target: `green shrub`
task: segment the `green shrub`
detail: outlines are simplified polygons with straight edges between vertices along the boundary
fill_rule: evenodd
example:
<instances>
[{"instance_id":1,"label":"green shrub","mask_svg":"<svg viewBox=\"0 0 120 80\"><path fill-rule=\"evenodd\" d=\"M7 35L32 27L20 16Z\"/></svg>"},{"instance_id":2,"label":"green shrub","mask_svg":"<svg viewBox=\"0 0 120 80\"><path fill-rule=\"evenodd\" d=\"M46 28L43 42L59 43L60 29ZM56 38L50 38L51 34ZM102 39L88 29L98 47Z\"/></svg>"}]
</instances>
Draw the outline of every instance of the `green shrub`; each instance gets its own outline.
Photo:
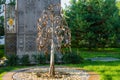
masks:
<instances>
[{"instance_id":1,"label":"green shrub","mask_svg":"<svg viewBox=\"0 0 120 80\"><path fill-rule=\"evenodd\" d=\"M0 60L4 55L4 45L0 45Z\"/></svg>"},{"instance_id":2,"label":"green shrub","mask_svg":"<svg viewBox=\"0 0 120 80\"><path fill-rule=\"evenodd\" d=\"M19 64L18 63L19 59L17 55L13 54L8 56L7 57L7 65L11 66L15 66Z\"/></svg>"},{"instance_id":3,"label":"green shrub","mask_svg":"<svg viewBox=\"0 0 120 80\"><path fill-rule=\"evenodd\" d=\"M73 53L74 52L70 53L67 53L63 55L63 62L67 64L77 64L82 63L84 59L79 55L75 52Z\"/></svg>"},{"instance_id":4,"label":"green shrub","mask_svg":"<svg viewBox=\"0 0 120 80\"><path fill-rule=\"evenodd\" d=\"M4 50L0 50L0 60L4 55Z\"/></svg>"},{"instance_id":5,"label":"green shrub","mask_svg":"<svg viewBox=\"0 0 120 80\"><path fill-rule=\"evenodd\" d=\"M0 45L0 49L4 49L4 45Z\"/></svg>"},{"instance_id":6,"label":"green shrub","mask_svg":"<svg viewBox=\"0 0 120 80\"><path fill-rule=\"evenodd\" d=\"M57 54L54 54L54 60L56 64L58 61ZM51 57L49 53L47 56L46 54L46 59L49 63L50 61L50 57Z\"/></svg>"},{"instance_id":7,"label":"green shrub","mask_svg":"<svg viewBox=\"0 0 120 80\"><path fill-rule=\"evenodd\" d=\"M46 62L46 56L43 54L39 54L37 55L33 55L33 57L36 63L37 62L39 64L45 64Z\"/></svg>"},{"instance_id":8,"label":"green shrub","mask_svg":"<svg viewBox=\"0 0 120 80\"><path fill-rule=\"evenodd\" d=\"M33 60L39 64L43 64L51 62L50 61L50 54L46 55L42 53L40 54L31 56L35 59ZM54 55L55 61L56 64L58 60L58 59L56 54Z\"/></svg>"},{"instance_id":9,"label":"green shrub","mask_svg":"<svg viewBox=\"0 0 120 80\"><path fill-rule=\"evenodd\" d=\"M25 55L23 55L20 59L20 63L23 65L29 65L30 64L29 55L27 54Z\"/></svg>"}]
</instances>

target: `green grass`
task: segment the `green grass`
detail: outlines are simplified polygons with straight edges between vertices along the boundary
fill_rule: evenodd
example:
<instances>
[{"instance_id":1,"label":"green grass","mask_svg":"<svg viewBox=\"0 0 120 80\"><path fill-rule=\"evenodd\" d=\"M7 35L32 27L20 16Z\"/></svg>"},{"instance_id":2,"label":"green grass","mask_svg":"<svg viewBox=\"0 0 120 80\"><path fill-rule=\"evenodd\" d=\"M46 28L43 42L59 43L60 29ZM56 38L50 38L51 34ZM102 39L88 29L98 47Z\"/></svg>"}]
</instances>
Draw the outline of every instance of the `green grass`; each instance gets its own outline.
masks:
<instances>
[{"instance_id":1,"label":"green grass","mask_svg":"<svg viewBox=\"0 0 120 80\"><path fill-rule=\"evenodd\" d=\"M65 65L71 67L84 68L84 69L96 72L99 74L100 74L101 78L101 80L119 80L120 78L120 63L119 61L105 62L97 62L99 61L94 62L88 61L86 61L82 64L71 64ZM89 51L89 50L84 48L83 50L83 48L77 49L74 48L71 50L75 51L84 58L88 58L101 57L112 57L119 58L120 60L120 48L108 48L100 49L102 48L96 49L94 49Z\"/></svg>"},{"instance_id":2,"label":"green grass","mask_svg":"<svg viewBox=\"0 0 120 80\"><path fill-rule=\"evenodd\" d=\"M74 67L78 68L82 68L89 71L93 71L99 74L100 74L101 80L111 80L109 79L115 80L119 80L120 78L120 62L116 61L112 62L97 62L99 61L95 62L86 61L82 64L63 64L63 66ZM15 67L4 67L0 68L0 80L2 80L2 76L7 72L11 71L12 70L20 69L21 68L26 68L22 66L17 66Z\"/></svg>"},{"instance_id":3,"label":"green grass","mask_svg":"<svg viewBox=\"0 0 120 80\"><path fill-rule=\"evenodd\" d=\"M99 74L100 74L101 78L101 80L111 80L109 79L114 80L119 80L120 78L120 62L115 61L113 62L88 62L86 61L85 63L81 64L73 64L75 65L71 64L65 65L66 66L72 67L83 68L83 69L93 71Z\"/></svg>"},{"instance_id":4,"label":"green grass","mask_svg":"<svg viewBox=\"0 0 120 80\"><path fill-rule=\"evenodd\" d=\"M120 63L119 61L107 62L100 62L96 61L98 62L85 61L84 63L80 64L64 64L63 66L73 67L82 68L86 70L97 72L99 75L100 73L101 79L102 80L119 80L120 78ZM99 48L100 49L90 51L86 49L78 49L78 50L74 48L73 50L78 52L78 54L79 54L84 58L100 57L113 57L120 58L120 48L105 48L104 50ZM11 71L12 70L21 69L19 68L23 68L25 67L18 66L16 67L1 67L0 70L0 80L2 80L2 76L7 72ZM4 51L3 49L2 51Z\"/></svg>"},{"instance_id":5,"label":"green grass","mask_svg":"<svg viewBox=\"0 0 120 80\"><path fill-rule=\"evenodd\" d=\"M88 58L97 57L111 57L120 58L120 48L108 48L102 49L100 48L96 50L92 50L90 51L86 49L75 49L75 48L71 50L76 51L78 51L76 52L84 58Z\"/></svg>"},{"instance_id":6,"label":"green grass","mask_svg":"<svg viewBox=\"0 0 120 80\"><path fill-rule=\"evenodd\" d=\"M19 66L13 67L10 66L6 67L0 67L0 80L2 80L3 75L10 71L15 70L22 68L25 68L25 66Z\"/></svg>"},{"instance_id":7,"label":"green grass","mask_svg":"<svg viewBox=\"0 0 120 80\"><path fill-rule=\"evenodd\" d=\"M0 49L0 60L4 55L4 49Z\"/></svg>"},{"instance_id":8,"label":"green grass","mask_svg":"<svg viewBox=\"0 0 120 80\"><path fill-rule=\"evenodd\" d=\"M87 58L98 57L111 57L120 58L120 53L107 52L102 52L90 51L92 52L84 51L79 51L79 53L83 58Z\"/></svg>"}]
</instances>

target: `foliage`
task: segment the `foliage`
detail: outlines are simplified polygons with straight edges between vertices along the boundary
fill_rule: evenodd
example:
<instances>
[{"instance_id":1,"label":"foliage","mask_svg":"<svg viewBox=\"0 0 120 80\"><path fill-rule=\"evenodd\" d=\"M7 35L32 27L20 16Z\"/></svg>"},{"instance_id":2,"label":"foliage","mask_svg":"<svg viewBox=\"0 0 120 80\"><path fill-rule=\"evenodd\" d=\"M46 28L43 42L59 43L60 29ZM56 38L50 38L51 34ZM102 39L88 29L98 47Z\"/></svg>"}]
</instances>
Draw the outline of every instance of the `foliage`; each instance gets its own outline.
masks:
<instances>
[{"instance_id":1,"label":"foliage","mask_svg":"<svg viewBox=\"0 0 120 80\"><path fill-rule=\"evenodd\" d=\"M34 55L32 56L34 61L38 63L39 64L45 64L50 62L50 54L44 55L46 54L41 53L37 55ZM54 54L55 58L53 59L55 59L55 63L58 63L58 59L56 54Z\"/></svg>"},{"instance_id":2,"label":"foliage","mask_svg":"<svg viewBox=\"0 0 120 80\"><path fill-rule=\"evenodd\" d=\"M6 4L6 3L8 0L0 0L0 6L2 4ZM10 1L9 4L14 5L15 5L16 1L17 0L9 0Z\"/></svg>"},{"instance_id":3,"label":"foliage","mask_svg":"<svg viewBox=\"0 0 120 80\"><path fill-rule=\"evenodd\" d=\"M2 4L5 4L6 0L0 0L0 14L3 13L2 6Z\"/></svg>"},{"instance_id":4,"label":"foliage","mask_svg":"<svg viewBox=\"0 0 120 80\"><path fill-rule=\"evenodd\" d=\"M7 0L0 0L0 4L4 4L6 1Z\"/></svg>"},{"instance_id":5,"label":"foliage","mask_svg":"<svg viewBox=\"0 0 120 80\"><path fill-rule=\"evenodd\" d=\"M50 66L49 73L50 77L54 77L55 76L55 72L54 61L55 63L54 56L55 52L60 53L61 49L62 45L65 45L65 47L69 47L71 43L71 38L70 29L69 29L67 24L61 13L60 11L60 13L56 13L56 12L55 8L59 10L60 10L60 8L59 4L50 4L52 5L48 5L50 6L44 10L43 11L39 19L38 18L37 27L38 32L37 35L38 33L37 38L37 48L41 53L41 51L47 54L50 52L51 56L50 57ZM60 54L58 55L61 56Z\"/></svg>"},{"instance_id":6,"label":"foliage","mask_svg":"<svg viewBox=\"0 0 120 80\"><path fill-rule=\"evenodd\" d=\"M67 64L77 64L82 63L84 59L79 55L75 52L71 52L73 53L65 53L63 56L63 62Z\"/></svg>"},{"instance_id":7,"label":"foliage","mask_svg":"<svg viewBox=\"0 0 120 80\"><path fill-rule=\"evenodd\" d=\"M4 34L4 17L2 16L0 16L0 36L3 36ZM0 0L0 15L4 13L4 8L1 6L5 6L2 4L6 4L6 3L8 0ZM9 0L11 2L7 3L10 5L15 5L16 1L17 0Z\"/></svg>"},{"instance_id":8,"label":"foliage","mask_svg":"<svg viewBox=\"0 0 120 80\"><path fill-rule=\"evenodd\" d=\"M6 63L8 64L6 65L13 66L17 66L19 61L19 59L17 55L13 54L12 54L8 56L7 55L7 59L8 59Z\"/></svg>"},{"instance_id":9,"label":"foliage","mask_svg":"<svg viewBox=\"0 0 120 80\"><path fill-rule=\"evenodd\" d=\"M26 65L30 64L29 55L25 54L27 55L22 55L21 59L20 57L20 62L22 65Z\"/></svg>"},{"instance_id":10,"label":"foliage","mask_svg":"<svg viewBox=\"0 0 120 80\"><path fill-rule=\"evenodd\" d=\"M4 45L0 45L0 60L4 55Z\"/></svg>"},{"instance_id":11,"label":"foliage","mask_svg":"<svg viewBox=\"0 0 120 80\"><path fill-rule=\"evenodd\" d=\"M57 13L54 11L54 7L58 7L60 6L56 4L56 6L52 5L49 6L48 9L44 10L41 15L41 16L38 21L37 26L38 33L37 34L37 47L39 51L42 51L47 54L48 53L50 52L50 48L52 51L51 47L52 48L52 45L56 45L55 46L53 50L56 50L56 52L60 52L62 46L64 45L66 47L70 46L71 38L70 29L69 29L65 20L62 15L55 14ZM51 40L51 38L53 40L53 44Z\"/></svg>"},{"instance_id":12,"label":"foliage","mask_svg":"<svg viewBox=\"0 0 120 80\"><path fill-rule=\"evenodd\" d=\"M16 0L10 0L10 4L9 2L10 5L15 5L16 4Z\"/></svg>"},{"instance_id":13,"label":"foliage","mask_svg":"<svg viewBox=\"0 0 120 80\"><path fill-rule=\"evenodd\" d=\"M86 47L90 49L93 48L97 48L102 47L102 48L110 46L114 44L117 45L116 43L118 39L118 33L120 33L120 28L119 19L120 21L119 14L119 10L117 9L115 0L71 0L70 6L68 6L65 10L64 14L65 14L68 25L71 29L72 33L72 41L73 47Z\"/></svg>"},{"instance_id":14,"label":"foliage","mask_svg":"<svg viewBox=\"0 0 120 80\"><path fill-rule=\"evenodd\" d=\"M119 12L119 16L120 14L120 1L117 1L116 4L117 8L118 6Z\"/></svg>"},{"instance_id":15,"label":"foliage","mask_svg":"<svg viewBox=\"0 0 120 80\"><path fill-rule=\"evenodd\" d=\"M4 49L4 45L0 45L0 50L3 49Z\"/></svg>"},{"instance_id":16,"label":"foliage","mask_svg":"<svg viewBox=\"0 0 120 80\"><path fill-rule=\"evenodd\" d=\"M55 53L54 56L55 63L58 63L59 60L57 56L57 53ZM46 55L46 61L49 61L50 63L50 54Z\"/></svg>"},{"instance_id":17,"label":"foliage","mask_svg":"<svg viewBox=\"0 0 120 80\"><path fill-rule=\"evenodd\" d=\"M32 57L34 58L35 62L37 62L39 64L45 64L46 62L46 56L43 54L39 54L37 55L33 55Z\"/></svg>"},{"instance_id":18,"label":"foliage","mask_svg":"<svg viewBox=\"0 0 120 80\"><path fill-rule=\"evenodd\" d=\"M0 14L4 12L3 8L2 7L3 4L7 4L6 3L8 1L10 2L8 4L11 5L15 5L16 4L16 0L4 0L0 0ZM1 11L2 11L2 12L1 13Z\"/></svg>"},{"instance_id":19,"label":"foliage","mask_svg":"<svg viewBox=\"0 0 120 80\"><path fill-rule=\"evenodd\" d=\"M2 49L0 49L0 60L4 55L4 50Z\"/></svg>"},{"instance_id":20,"label":"foliage","mask_svg":"<svg viewBox=\"0 0 120 80\"><path fill-rule=\"evenodd\" d=\"M2 15L0 18L0 36L3 36L4 34L4 17Z\"/></svg>"}]
</instances>

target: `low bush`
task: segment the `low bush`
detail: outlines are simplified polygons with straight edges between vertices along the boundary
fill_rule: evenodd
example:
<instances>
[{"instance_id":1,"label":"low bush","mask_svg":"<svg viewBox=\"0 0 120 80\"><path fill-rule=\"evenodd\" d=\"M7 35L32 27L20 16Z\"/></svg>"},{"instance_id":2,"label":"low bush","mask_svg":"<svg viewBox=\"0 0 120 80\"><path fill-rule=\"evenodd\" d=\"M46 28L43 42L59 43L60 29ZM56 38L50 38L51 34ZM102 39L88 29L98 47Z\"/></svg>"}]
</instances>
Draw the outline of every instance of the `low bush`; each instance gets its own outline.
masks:
<instances>
[{"instance_id":1,"label":"low bush","mask_svg":"<svg viewBox=\"0 0 120 80\"><path fill-rule=\"evenodd\" d=\"M79 55L75 52L71 52L73 53L67 53L63 54L63 62L67 64L77 64L82 63L84 59Z\"/></svg>"},{"instance_id":2,"label":"low bush","mask_svg":"<svg viewBox=\"0 0 120 80\"><path fill-rule=\"evenodd\" d=\"M39 64L45 64L46 62L46 56L43 54L39 54L37 55L33 55L34 61Z\"/></svg>"},{"instance_id":3,"label":"low bush","mask_svg":"<svg viewBox=\"0 0 120 80\"><path fill-rule=\"evenodd\" d=\"M17 55L13 54L8 56L7 57L7 62L6 60L7 65L11 66L15 66L19 64L18 63L19 59Z\"/></svg>"},{"instance_id":4,"label":"low bush","mask_svg":"<svg viewBox=\"0 0 120 80\"><path fill-rule=\"evenodd\" d=\"M4 49L4 45L0 45L0 49Z\"/></svg>"},{"instance_id":5,"label":"low bush","mask_svg":"<svg viewBox=\"0 0 120 80\"><path fill-rule=\"evenodd\" d=\"M0 60L4 55L4 50L0 50Z\"/></svg>"},{"instance_id":6,"label":"low bush","mask_svg":"<svg viewBox=\"0 0 120 80\"><path fill-rule=\"evenodd\" d=\"M41 54L35 55L32 56L35 62L37 62L39 64L45 64L50 62L50 54L46 55L42 53ZM54 56L55 60L54 60L56 64L58 60L56 53Z\"/></svg>"},{"instance_id":7,"label":"low bush","mask_svg":"<svg viewBox=\"0 0 120 80\"><path fill-rule=\"evenodd\" d=\"M56 64L58 61L57 54L54 54L54 60ZM46 54L46 59L49 63L50 61L50 57L51 57L49 53L47 56Z\"/></svg>"},{"instance_id":8,"label":"low bush","mask_svg":"<svg viewBox=\"0 0 120 80\"><path fill-rule=\"evenodd\" d=\"M30 64L29 55L25 54L27 55L23 55L20 59L20 63L23 65L29 65Z\"/></svg>"}]
</instances>

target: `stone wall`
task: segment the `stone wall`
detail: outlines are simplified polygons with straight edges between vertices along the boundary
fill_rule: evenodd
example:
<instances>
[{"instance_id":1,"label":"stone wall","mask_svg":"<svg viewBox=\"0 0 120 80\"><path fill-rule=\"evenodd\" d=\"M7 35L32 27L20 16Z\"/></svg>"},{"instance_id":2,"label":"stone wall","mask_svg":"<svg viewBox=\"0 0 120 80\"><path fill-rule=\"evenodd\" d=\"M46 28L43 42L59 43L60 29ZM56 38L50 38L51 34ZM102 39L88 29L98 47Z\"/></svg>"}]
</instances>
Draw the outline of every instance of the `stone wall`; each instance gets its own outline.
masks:
<instances>
[{"instance_id":1,"label":"stone wall","mask_svg":"<svg viewBox=\"0 0 120 80\"><path fill-rule=\"evenodd\" d=\"M50 4L56 4L60 3L60 0L17 0L16 11L16 17L17 33L17 55L22 56L20 55L29 54L36 54L37 50L36 46L37 30L37 21L40 17L41 14L43 10L47 8ZM59 9L58 12L60 11Z\"/></svg>"}]
</instances>

